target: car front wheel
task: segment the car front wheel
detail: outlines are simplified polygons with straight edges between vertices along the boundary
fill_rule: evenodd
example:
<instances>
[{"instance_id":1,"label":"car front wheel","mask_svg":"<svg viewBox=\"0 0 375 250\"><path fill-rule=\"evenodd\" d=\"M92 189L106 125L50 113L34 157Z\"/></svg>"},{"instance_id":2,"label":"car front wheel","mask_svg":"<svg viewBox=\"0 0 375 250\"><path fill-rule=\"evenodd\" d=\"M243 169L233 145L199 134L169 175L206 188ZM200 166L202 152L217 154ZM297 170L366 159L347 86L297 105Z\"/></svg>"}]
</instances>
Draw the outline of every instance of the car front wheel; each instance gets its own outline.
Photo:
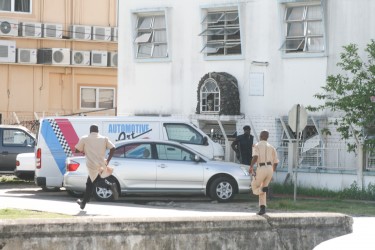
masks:
<instances>
[{"instance_id":1,"label":"car front wheel","mask_svg":"<svg viewBox=\"0 0 375 250\"><path fill-rule=\"evenodd\" d=\"M213 181L210 187L210 196L211 198L220 202L227 202L231 200L234 196L235 195L233 182L230 178L226 177L219 177Z\"/></svg>"}]
</instances>

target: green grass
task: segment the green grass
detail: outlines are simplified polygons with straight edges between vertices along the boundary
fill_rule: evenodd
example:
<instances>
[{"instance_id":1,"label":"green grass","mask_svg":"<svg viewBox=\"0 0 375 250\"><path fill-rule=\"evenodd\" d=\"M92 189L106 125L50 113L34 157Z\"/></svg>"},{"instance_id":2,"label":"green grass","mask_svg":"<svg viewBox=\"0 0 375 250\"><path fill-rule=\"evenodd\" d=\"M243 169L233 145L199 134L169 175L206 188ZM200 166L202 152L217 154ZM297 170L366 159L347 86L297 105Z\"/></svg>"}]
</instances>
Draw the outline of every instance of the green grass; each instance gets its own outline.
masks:
<instances>
[{"instance_id":1,"label":"green grass","mask_svg":"<svg viewBox=\"0 0 375 250\"><path fill-rule=\"evenodd\" d=\"M23 180L18 178L14 175L1 175L0 178L0 185L3 184L27 184L35 182L33 180L27 181L29 180Z\"/></svg>"},{"instance_id":2,"label":"green grass","mask_svg":"<svg viewBox=\"0 0 375 250\"><path fill-rule=\"evenodd\" d=\"M30 210L10 209L0 209L0 219L20 219L41 218L45 219L60 218L70 218L74 216L59 214L44 212L42 212Z\"/></svg>"}]
</instances>

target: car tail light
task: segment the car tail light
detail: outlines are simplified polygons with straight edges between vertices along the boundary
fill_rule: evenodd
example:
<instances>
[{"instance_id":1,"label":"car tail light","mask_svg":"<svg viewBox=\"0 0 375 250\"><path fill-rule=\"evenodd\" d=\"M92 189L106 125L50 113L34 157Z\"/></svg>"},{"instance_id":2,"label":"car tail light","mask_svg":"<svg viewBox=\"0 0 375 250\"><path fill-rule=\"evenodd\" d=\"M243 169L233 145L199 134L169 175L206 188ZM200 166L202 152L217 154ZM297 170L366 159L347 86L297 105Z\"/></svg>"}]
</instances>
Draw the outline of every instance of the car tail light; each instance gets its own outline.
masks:
<instances>
[{"instance_id":1,"label":"car tail light","mask_svg":"<svg viewBox=\"0 0 375 250\"><path fill-rule=\"evenodd\" d=\"M80 164L74 161L70 161L67 165L67 171L72 172L77 170L80 165Z\"/></svg>"},{"instance_id":2,"label":"car tail light","mask_svg":"<svg viewBox=\"0 0 375 250\"><path fill-rule=\"evenodd\" d=\"M16 162L16 167L20 166L20 163L17 159Z\"/></svg>"},{"instance_id":3,"label":"car tail light","mask_svg":"<svg viewBox=\"0 0 375 250\"><path fill-rule=\"evenodd\" d=\"M41 148L38 148L36 152L36 168L39 169L41 168Z\"/></svg>"}]
</instances>

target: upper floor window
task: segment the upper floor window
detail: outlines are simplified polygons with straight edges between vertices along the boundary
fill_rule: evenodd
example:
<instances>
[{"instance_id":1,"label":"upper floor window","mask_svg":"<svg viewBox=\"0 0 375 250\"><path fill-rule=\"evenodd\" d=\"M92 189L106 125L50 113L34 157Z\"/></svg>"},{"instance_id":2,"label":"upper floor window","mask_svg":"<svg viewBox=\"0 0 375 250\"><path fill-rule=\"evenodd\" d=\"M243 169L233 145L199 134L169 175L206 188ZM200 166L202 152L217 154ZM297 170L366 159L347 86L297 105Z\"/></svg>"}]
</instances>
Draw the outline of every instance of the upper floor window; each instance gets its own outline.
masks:
<instances>
[{"instance_id":1,"label":"upper floor window","mask_svg":"<svg viewBox=\"0 0 375 250\"><path fill-rule=\"evenodd\" d=\"M287 6L285 10L284 23L285 29L285 39L283 44L281 48L286 53L321 53L325 51L324 31L323 16L323 12L321 4L316 4L312 5L307 5Z\"/></svg>"},{"instance_id":2,"label":"upper floor window","mask_svg":"<svg viewBox=\"0 0 375 250\"><path fill-rule=\"evenodd\" d=\"M236 55L241 55L241 41L240 28L239 15L237 9L232 11L208 11L202 23L204 30L199 35L203 37L204 41L204 48L200 51L208 56Z\"/></svg>"},{"instance_id":3,"label":"upper floor window","mask_svg":"<svg viewBox=\"0 0 375 250\"><path fill-rule=\"evenodd\" d=\"M201 111L202 113L211 112L219 112L220 110L220 91L219 87L217 83L214 79L210 78L208 78L202 86L200 91L201 97Z\"/></svg>"},{"instance_id":4,"label":"upper floor window","mask_svg":"<svg viewBox=\"0 0 375 250\"><path fill-rule=\"evenodd\" d=\"M159 14L150 14L144 15L138 14L137 18L136 27L136 36L134 40L136 51L136 58L140 59L151 58L167 58L168 56L167 32L166 25L166 19L164 14L157 13Z\"/></svg>"},{"instance_id":5,"label":"upper floor window","mask_svg":"<svg viewBox=\"0 0 375 250\"><path fill-rule=\"evenodd\" d=\"M31 6L32 0L0 0L0 11L17 12L30 13L31 11Z\"/></svg>"},{"instance_id":6,"label":"upper floor window","mask_svg":"<svg viewBox=\"0 0 375 250\"><path fill-rule=\"evenodd\" d=\"M85 87L81 87L81 101L80 99L81 108L100 109L109 109L114 108L114 104L115 102L114 98L115 94L115 89L113 88L103 88Z\"/></svg>"}]
</instances>

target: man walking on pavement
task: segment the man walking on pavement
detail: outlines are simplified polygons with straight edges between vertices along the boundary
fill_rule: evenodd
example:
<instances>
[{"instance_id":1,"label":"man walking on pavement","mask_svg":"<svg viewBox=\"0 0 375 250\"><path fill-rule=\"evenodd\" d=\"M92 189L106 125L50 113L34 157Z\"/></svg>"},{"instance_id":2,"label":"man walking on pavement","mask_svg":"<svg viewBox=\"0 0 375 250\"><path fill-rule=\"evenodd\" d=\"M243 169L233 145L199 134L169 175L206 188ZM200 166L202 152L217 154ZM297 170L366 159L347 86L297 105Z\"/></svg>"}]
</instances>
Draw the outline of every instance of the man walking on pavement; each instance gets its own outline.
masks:
<instances>
[{"instance_id":1,"label":"man walking on pavement","mask_svg":"<svg viewBox=\"0 0 375 250\"><path fill-rule=\"evenodd\" d=\"M277 152L273 146L267 142L269 135L269 131L263 130L260 134L260 140L253 148L253 157L251 162L249 171L253 177L251 184L251 187L254 194L259 196L259 203L260 209L257 215L262 215L266 213L266 201L268 189L268 186L272 178L274 170L275 171L279 161L277 156ZM254 164L257 163L257 168L254 172Z\"/></svg>"},{"instance_id":2,"label":"man walking on pavement","mask_svg":"<svg viewBox=\"0 0 375 250\"><path fill-rule=\"evenodd\" d=\"M239 160L241 164L250 165L250 164L252 157L253 136L250 134L251 130L250 126L247 125L243 127L244 133L241 135L237 136L235 140L233 141L231 145L232 149L236 152L236 156L238 160Z\"/></svg>"},{"instance_id":3,"label":"man walking on pavement","mask_svg":"<svg viewBox=\"0 0 375 250\"><path fill-rule=\"evenodd\" d=\"M79 141L75 147L77 152L85 153L86 163L89 175L87 179L85 192L83 200L79 199L77 201L81 209L85 208L86 203L88 203L93 193L95 186L101 178L100 175L101 171L103 171L109 163L115 151L115 147L113 143L106 137L99 134L98 127L97 125L90 125L90 134L85 136L81 137ZM111 188L114 198L117 199L118 195L117 188L114 186L117 184L112 184ZM107 149L110 149L108 158L105 160L105 154Z\"/></svg>"}]
</instances>

